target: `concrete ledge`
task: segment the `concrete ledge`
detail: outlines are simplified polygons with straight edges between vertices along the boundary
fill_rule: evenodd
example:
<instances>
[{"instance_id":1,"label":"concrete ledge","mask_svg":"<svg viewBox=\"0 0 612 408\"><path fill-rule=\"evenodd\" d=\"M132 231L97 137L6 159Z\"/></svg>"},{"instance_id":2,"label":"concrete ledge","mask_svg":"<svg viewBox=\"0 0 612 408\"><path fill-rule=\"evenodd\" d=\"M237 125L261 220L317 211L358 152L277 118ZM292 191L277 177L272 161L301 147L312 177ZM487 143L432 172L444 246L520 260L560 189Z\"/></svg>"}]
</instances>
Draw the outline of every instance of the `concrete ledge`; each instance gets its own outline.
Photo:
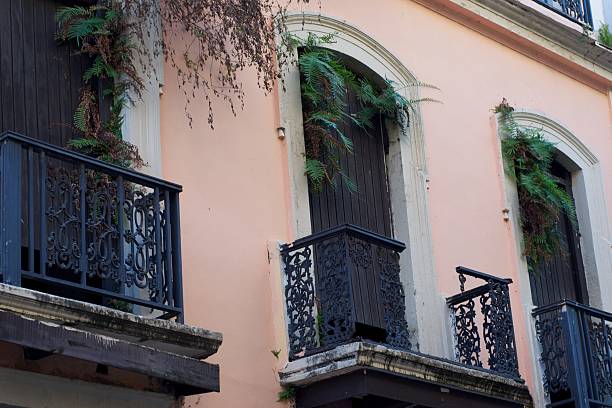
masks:
<instances>
[{"instance_id":1,"label":"concrete ledge","mask_svg":"<svg viewBox=\"0 0 612 408\"><path fill-rule=\"evenodd\" d=\"M202 359L216 353L222 341L222 333L215 332L171 321L147 318L105 307L83 302L68 299L10 285L0 284L0 310L12 312L36 320L51 322L143 345L162 351L197 359Z\"/></svg>"},{"instance_id":2,"label":"concrete ledge","mask_svg":"<svg viewBox=\"0 0 612 408\"><path fill-rule=\"evenodd\" d=\"M331 379L356 371L367 369L377 370L430 384L435 384L443 387L512 402L525 407L532 407L532 400L527 387L524 383L491 373L485 370L471 368L445 360L420 354L395 350L381 345L362 342L355 342L332 350L291 362L279 373L281 384L287 386L305 387L315 383Z\"/></svg>"}]
</instances>

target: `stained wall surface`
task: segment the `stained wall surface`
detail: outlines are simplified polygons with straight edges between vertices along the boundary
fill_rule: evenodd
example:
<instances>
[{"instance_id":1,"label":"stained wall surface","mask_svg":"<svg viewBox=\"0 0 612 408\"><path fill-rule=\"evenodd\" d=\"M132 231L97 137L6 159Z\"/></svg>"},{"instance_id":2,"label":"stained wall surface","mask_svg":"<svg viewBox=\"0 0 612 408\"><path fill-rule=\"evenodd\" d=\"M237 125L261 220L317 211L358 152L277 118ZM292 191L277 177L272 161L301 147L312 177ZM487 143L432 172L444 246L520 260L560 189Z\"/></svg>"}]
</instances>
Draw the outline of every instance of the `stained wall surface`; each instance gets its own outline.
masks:
<instances>
[{"instance_id":1,"label":"stained wall surface","mask_svg":"<svg viewBox=\"0 0 612 408\"><path fill-rule=\"evenodd\" d=\"M505 206L504 183L493 109L504 97L516 107L539 113L564 125L598 157L604 176L604 190L608 201L612 200L612 115L609 96L409 0L385 0L383 8L370 0L351 0L349 8L343 0L324 0L320 12L347 22L371 36L402 62L419 80L437 85L442 91L434 96L444 103L422 105L422 119L426 143L430 218L433 240L433 252L439 291L430 296L446 297L458 291L454 267L463 265L513 279L512 298L522 376L533 386L532 365L538 360L530 353L526 318L520 294L519 257L510 225L501 214ZM161 111L163 177L184 185L181 204L186 322L224 333L224 343L213 360L221 364L221 393L188 399L189 407L275 407L279 387L275 371L283 364L270 351L286 348L274 331L273 317L281 308L278 264L269 262L274 241L290 242L292 227L286 144L277 138L278 95L265 95L257 86L254 72L242 73L246 106L234 117L224 102L214 102L214 131L207 123L207 105L200 94L188 107L195 120L190 128L184 114L185 101L171 66L166 66Z\"/></svg>"}]
</instances>

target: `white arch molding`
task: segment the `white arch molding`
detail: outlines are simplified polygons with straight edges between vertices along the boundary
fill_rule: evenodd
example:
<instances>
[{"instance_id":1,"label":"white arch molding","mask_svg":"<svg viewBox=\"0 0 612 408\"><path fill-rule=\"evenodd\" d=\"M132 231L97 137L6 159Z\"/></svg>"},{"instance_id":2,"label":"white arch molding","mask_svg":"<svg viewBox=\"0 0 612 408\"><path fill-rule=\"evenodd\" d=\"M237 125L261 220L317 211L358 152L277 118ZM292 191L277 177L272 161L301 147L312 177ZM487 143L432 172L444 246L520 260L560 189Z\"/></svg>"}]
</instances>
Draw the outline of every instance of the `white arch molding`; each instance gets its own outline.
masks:
<instances>
[{"instance_id":1,"label":"white arch molding","mask_svg":"<svg viewBox=\"0 0 612 408\"><path fill-rule=\"evenodd\" d=\"M417 108L411 117L409 129L400 129L397 125L387 124L390 142L387 159L395 238L406 243L407 247L401 258L401 277L405 289L407 317L413 344L419 344L420 351L434 355L450 357L452 348L447 335L448 314L444 300L439 294L434 266L431 233L428 210L426 157L420 113ZM304 39L311 33L318 35L334 34L334 42L325 47L355 59L382 78L394 81L399 92L410 98L417 97L418 88L406 86L415 83L416 79L402 63L380 44L362 31L345 22L324 15L299 13L287 16L286 23L289 33ZM280 125L285 128L287 148L294 237L302 237L311 234L311 227L307 179L304 173L305 154L299 70L296 53L285 69L285 90L279 92L280 114Z\"/></svg>"},{"instance_id":2,"label":"white arch molding","mask_svg":"<svg viewBox=\"0 0 612 408\"><path fill-rule=\"evenodd\" d=\"M575 201L578 220L581 234L580 247L584 265L590 304L595 307L612 312L612 299L609 295L612 291L612 256L610 240L610 229L601 166L597 158L583 142L568 128L540 113L524 110L516 110L512 115L519 126L540 130L545 139L555 144L561 162L572 174L572 191ZM505 179L505 191L506 207L510 209L512 228L518 259L520 294L523 309L527 318L530 347L532 355L539 356L540 348L535 331L535 321L531 315L535 307L533 303L527 263L523 255L522 236L519 219L520 209L516 185L507 173ZM538 406L544 406L546 399L543 388L538 386L533 396ZM535 384L541 384L542 372L538 364L533 364Z\"/></svg>"}]
</instances>

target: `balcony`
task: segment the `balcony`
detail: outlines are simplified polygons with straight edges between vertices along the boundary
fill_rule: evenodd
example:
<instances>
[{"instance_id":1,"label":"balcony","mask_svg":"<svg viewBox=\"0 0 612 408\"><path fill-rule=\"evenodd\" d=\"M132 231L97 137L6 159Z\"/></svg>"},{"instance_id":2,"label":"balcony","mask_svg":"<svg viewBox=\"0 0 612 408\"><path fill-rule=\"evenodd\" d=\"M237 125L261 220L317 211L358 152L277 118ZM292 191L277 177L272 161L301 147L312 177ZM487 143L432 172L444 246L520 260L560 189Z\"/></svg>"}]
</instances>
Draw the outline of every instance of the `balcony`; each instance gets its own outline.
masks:
<instances>
[{"instance_id":1,"label":"balcony","mask_svg":"<svg viewBox=\"0 0 612 408\"><path fill-rule=\"evenodd\" d=\"M593 21L590 3L590 0L533 0L537 3L553 11L577 24L588 28L593 29Z\"/></svg>"},{"instance_id":2,"label":"balcony","mask_svg":"<svg viewBox=\"0 0 612 408\"><path fill-rule=\"evenodd\" d=\"M533 313L536 320L536 329L541 348L541 363L543 371L544 387L549 399L549 407L575 407L580 408L603 407L612 407L612 314L570 301L565 301L560 303L536 309Z\"/></svg>"},{"instance_id":3,"label":"balcony","mask_svg":"<svg viewBox=\"0 0 612 408\"><path fill-rule=\"evenodd\" d=\"M405 312L405 296L400 276L400 255L405 248L405 244L352 225L342 225L280 247L284 266L286 313L290 362L280 375L282 384L297 388L297 407L349 407L458 406L487 407L528 405L531 397L519 376L508 290L509 281L465 268L458 268L462 292L447 301L452 315L457 359L452 361L419 353L411 341ZM465 291L466 275L478 280L484 280L484 285ZM475 299L479 299L480 309L475 308Z\"/></svg>"},{"instance_id":4,"label":"balcony","mask_svg":"<svg viewBox=\"0 0 612 408\"><path fill-rule=\"evenodd\" d=\"M111 165L82 155L11 133L1 136L0 188L2 196L0 242L5 243L0 250L1 259L0 274L2 282L131 312L137 310L159 318L182 318L182 303L179 204L180 186Z\"/></svg>"},{"instance_id":5,"label":"balcony","mask_svg":"<svg viewBox=\"0 0 612 408\"><path fill-rule=\"evenodd\" d=\"M500 375L515 379L520 381L509 292L510 279L503 279L464 267L456 268L458 274L461 293L447 299L447 303L452 313L452 326L454 330L454 334L456 359L465 365L477 368L485 368ZM467 291L464 289L468 276L484 283Z\"/></svg>"},{"instance_id":6,"label":"balcony","mask_svg":"<svg viewBox=\"0 0 612 408\"><path fill-rule=\"evenodd\" d=\"M180 186L115 166L11 132L0 135L0 295L0 326L10 330L0 330L0 356L4 352L3 345L11 344L24 348L23 361L16 357L13 367L30 367L26 360L43 360L54 354L66 359L64 376L77 379L81 373L69 371L71 358L96 364L93 375L110 367L123 371L121 375L104 377L103 382L128 387L144 375L154 391L182 395L219 390L218 366L199 361L216 352L221 342L220 334L182 324L183 316L179 205Z\"/></svg>"},{"instance_id":7,"label":"balcony","mask_svg":"<svg viewBox=\"0 0 612 408\"><path fill-rule=\"evenodd\" d=\"M281 250L287 282L285 288L287 306L290 359L306 356L347 343L356 338L366 338L407 350L411 348L405 317L404 292L399 277L399 254L405 249L405 245L355 226L345 225L297 241Z\"/></svg>"}]
</instances>

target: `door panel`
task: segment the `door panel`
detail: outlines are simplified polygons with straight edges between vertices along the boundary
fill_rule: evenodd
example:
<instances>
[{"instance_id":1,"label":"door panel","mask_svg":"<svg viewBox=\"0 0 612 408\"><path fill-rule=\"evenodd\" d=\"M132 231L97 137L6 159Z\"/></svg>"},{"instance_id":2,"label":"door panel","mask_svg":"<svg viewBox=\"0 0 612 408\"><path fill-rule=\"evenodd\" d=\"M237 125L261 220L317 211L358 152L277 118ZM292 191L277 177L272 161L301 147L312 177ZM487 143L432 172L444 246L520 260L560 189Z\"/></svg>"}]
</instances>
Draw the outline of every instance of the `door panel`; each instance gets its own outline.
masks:
<instances>
[{"instance_id":1,"label":"door panel","mask_svg":"<svg viewBox=\"0 0 612 408\"><path fill-rule=\"evenodd\" d=\"M354 154L341 153L340 162L343 169L357 186L357 192L351 192L338 175L336 182L336 188L325 183L321 192L316 192L311 187L309 191L312 229L313 234L343 224L354 224L388 237L392 237L392 230L391 211L385 159L386 140L384 126L379 114L374 120L374 129L363 129L352 123L345 122L341 128L346 136L350 137L354 144ZM348 99L349 113L357 113L360 109L356 96L350 92Z\"/></svg>"},{"instance_id":2,"label":"door panel","mask_svg":"<svg viewBox=\"0 0 612 408\"><path fill-rule=\"evenodd\" d=\"M588 305L588 294L586 290L586 283L579 244L579 235L567 216L563 214L560 218L557 228L559 232L559 249L549 262L541 263L535 273L530 274L530 280L533 303L537 306L542 306L565 300L572 300ZM558 178L559 184L563 186L570 195L572 195L571 174L556 161L552 168L552 174Z\"/></svg>"},{"instance_id":3,"label":"door panel","mask_svg":"<svg viewBox=\"0 0 612 408\"><path fill-rule=\"evenodd\" d=\"M1 0L0 5L0 132L11 130L44 141L63 146L76 135L72 127L74 110L78 107L80 90L83 84L82 76L89 63L89 57L75 54L75 46L59 45L55 38L57 24L55 20L55 11L71 2L54 0Z\"/></svg>"}]
</instances>

